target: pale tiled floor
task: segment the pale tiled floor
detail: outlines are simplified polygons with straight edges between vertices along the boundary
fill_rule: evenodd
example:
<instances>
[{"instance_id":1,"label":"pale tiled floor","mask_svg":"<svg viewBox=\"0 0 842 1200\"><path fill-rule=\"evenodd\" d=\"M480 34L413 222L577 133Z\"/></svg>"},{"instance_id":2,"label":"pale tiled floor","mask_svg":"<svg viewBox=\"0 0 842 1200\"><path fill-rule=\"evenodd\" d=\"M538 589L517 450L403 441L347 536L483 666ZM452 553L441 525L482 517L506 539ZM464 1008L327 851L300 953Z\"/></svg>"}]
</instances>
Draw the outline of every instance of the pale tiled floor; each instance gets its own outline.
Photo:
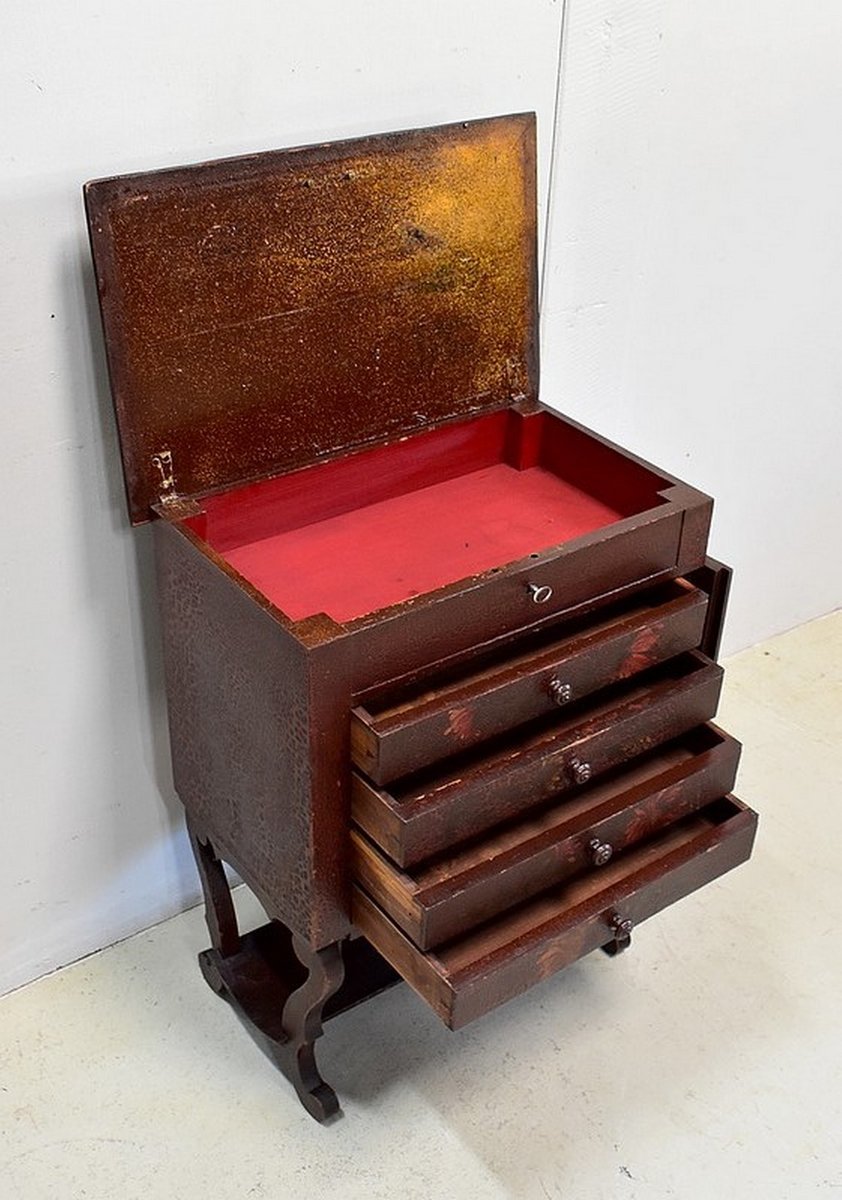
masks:
<instances>
[{"instance_id":1,"label":"pale tiled floor","mask_svg":"<svg viewBox=\"0 0 842 1200\"><path fill-rule=\"evenodd\" d=\"M193 911L0 1000L0 1197L4 1200L151 1200L245 1200L249 1197L543 1198L788 1198L842 1195L842 788L842 613L797 630L731 660L719 720L746 743L738 792L763 814L754 860L641 927L631 953L615 960L593 955L460 1034L450 1034L407 988L399 988L328 1025L320 1054L322 1069L343 1097L345 1117L325 1129L312 1122L224 1005L205 987L194 958L207 941L200 912Z\"/></svg>"}]
</instances>

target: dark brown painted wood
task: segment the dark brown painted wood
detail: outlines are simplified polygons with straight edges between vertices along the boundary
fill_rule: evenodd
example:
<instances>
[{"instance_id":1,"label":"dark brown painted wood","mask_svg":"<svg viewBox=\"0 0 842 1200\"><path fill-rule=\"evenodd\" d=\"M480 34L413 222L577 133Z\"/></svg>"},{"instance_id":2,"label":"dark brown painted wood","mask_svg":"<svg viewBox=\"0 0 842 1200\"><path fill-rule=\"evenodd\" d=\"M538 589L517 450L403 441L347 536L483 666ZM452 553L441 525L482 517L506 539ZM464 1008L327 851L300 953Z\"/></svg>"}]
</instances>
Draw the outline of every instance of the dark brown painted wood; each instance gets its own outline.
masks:
<instances>
[{"instance_id":1,"label":"dark brown painted wood","mask_svg":"<svg viewBox=\"0 0 842 1200\"><path fill-rule=\"evenodd\" d=\"M353 762L374 782L382 784L483 742L510 729L584 697L602 687L627 678L699 644L705 620L706 595L682 580L637 597L576 632L548 630L550 637L519 653L511 651L484 668L395 698L379 705L359 706L352 712L351 747Z\"/></svg>"},{"instance_id":2,"label":"dark brown painted wood","mask_svg":"<svg viewBox=\"0 0 842 1200\"><path fill-rule=\"evenodd\" d=\"M589 952L615 940L613 922L619 917L637 924L746 860L750 855L757 823L756 814L733 797L727 797L671 827L662 835L633 850L600 871L581 877L532 901L470 935L436 951L421 952L358 886L353 891L354 924L451 1028L456 1029L514 997Z\"/></svg>"},{"instance_id":3,"label":"dark brown painted wood","mask_svg":"<svg viewBox=\"0 0 842 1200\"><path fill-rule=\"evenodd\" d=\"M704 564L692 574L692 583L707 593L709 598L704 629L699 647L701 651L714 661L718 659L732 576L731 568L708 556L704 559Z\"/></svg>"},{"instance_id":4,"label":"dark brown painted wood","mask_svg":"<svg viewBox=\"0 0 842 1200\"><path fill-rule=\"evenodd\" d=\"M352 780L352 819L400 866L410 866L477 835L603 773L714 717L722 680L722 669L693 651L623 684L610 689L567 717L538 722L501 740L493 752L449 760L440 772L430 771L382 790L355 773Z\"/></svg>"},{"instance_id":5,"label":"dark brown painted wood","mask_svg":"<svg viewBox=\"0 0 842 1200\"><path fill-rule=\"evenodd\" d=\"M211 948L199 954L200 967L211 989L228 1000L260 1045L294 1086L303 1106L317 1121L325 1121L340 1109L335 1092L323 1081L316 1064L315 1044L322 1033L322 1020L354 1006L397 982L400 976L368 944L359 939L336 942L318 950L277 920L240 937L230 888L220 857L208 837L191 826L190 837L205 896L207 921L212 941Z\"/></svg>"},{"instance_id":6,"label":"dark brown painted wood","mask_svg":"<svg viewBox=\"0 0 842 1200\"><path fill-rule=\"evenodd\" d=\"M645 756L604 781L600 781L532 816L407 873L395 866L359 831L352 834L352 867L356 881L421 949L429 949L470 931L476 926L548 888L583 873L602 870L613 858L670 824L728 792L734 783L740 751L739 743L713 726L705 726Z\"/></svg>"},{"instance_id":7,"label":"dark brown painted wood","mask_svg":"<svg viewBox=\"0 0 842 1200\"><path fill-rule=\"evenodd\" d=\"M622 476L637 495L648 487L651 505L603 528L556 546L537 550L524 559L507 563L342 625L354 637L357 665L354 684L362 691L399 674L429 666L432 649L438 660L469 652L493 640L539 626L614 593L634 591L679 574L684 567L699 567L702 557L695 558L695 540L687 535L690 511L709 513L711 500L591 433L587 437L573 422L535 406L511 408L514 440L526 439L528 423L544 428L544 439L563 445L572 432L579 450L591 439L597 467L608 463L611 476ZM212 550L202 536L202 506L183 514L183 532L242 586L243 581ZM549 602L536 606L530 591L532 585L552 589ZM178 506L159 506L157 511L173 519L182 517ZM291 623L282 611L268 605L283 623ZM412 478L411 459L406 468Z\"/></svg>"}]
</instances>

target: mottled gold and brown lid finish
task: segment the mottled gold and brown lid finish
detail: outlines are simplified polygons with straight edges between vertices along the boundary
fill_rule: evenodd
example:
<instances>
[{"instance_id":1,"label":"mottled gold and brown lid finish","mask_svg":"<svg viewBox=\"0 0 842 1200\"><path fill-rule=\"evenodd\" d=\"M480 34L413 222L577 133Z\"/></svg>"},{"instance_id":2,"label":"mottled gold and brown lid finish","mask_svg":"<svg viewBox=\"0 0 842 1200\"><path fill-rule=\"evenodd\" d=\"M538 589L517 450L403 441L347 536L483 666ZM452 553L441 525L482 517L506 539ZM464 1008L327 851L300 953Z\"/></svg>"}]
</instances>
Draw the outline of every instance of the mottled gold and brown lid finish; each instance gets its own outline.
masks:
<instances>
[{"instance_id":1,"label":"mottled gold and brown lid finish","mask_svg":"<svg viewBox=\"0 0 842 1200\"><path fill-rule=\"evenodd\" d=\"M531 113L226 160L89 183L85 193L132 522L144 522L162 492L163 473L153 456L171 453L174 492L190 497L296 466L330 453L510 402L537 393L535 122Z\"/></svg>"}]
</instances>

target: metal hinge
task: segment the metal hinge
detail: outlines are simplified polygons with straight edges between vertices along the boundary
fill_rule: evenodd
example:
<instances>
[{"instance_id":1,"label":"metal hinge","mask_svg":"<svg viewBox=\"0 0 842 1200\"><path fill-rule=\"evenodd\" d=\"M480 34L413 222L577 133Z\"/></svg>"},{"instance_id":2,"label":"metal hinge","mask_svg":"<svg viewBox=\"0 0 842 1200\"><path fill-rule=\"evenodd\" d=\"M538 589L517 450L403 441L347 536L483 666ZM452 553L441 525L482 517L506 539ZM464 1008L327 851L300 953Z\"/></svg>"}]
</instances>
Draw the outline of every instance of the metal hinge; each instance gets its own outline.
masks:
<instances>
[{"instance_id":1,"label":"metal hinge","mask_svg":"<svg viewBox=\"0 0 842 1200\"><path fill-rule=\"evenodd\" d=\"M170 505L178 501L178 497L175 487L172 453L168 448L158 452L152 456L152 462L159 472L161 477L159 500L162 504Z\"/></svg>"},{"instance_id":2,"label":"metal hinge","mask_svg":"<svg viewBox=\"0 0 842 1200\"><path fill-rule=\"evenodd\" d=\"M504 377L509 396L509 403L517 403L526 399L524 388L523 365L515 359L510 358L505 361L504 372Z\"/></svg>"}]
</instances>

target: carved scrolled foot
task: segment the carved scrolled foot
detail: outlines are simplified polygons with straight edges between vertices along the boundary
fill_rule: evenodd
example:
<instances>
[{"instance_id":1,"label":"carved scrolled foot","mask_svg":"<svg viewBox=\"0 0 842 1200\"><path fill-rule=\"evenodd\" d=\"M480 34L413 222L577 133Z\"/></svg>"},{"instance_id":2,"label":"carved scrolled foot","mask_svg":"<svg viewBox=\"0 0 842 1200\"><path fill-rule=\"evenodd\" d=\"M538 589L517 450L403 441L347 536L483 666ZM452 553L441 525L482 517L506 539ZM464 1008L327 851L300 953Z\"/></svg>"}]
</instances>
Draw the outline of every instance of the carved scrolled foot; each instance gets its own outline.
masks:
<instances>
[{"instance_id":1,"label":"carved scrolled foot","mask_svg":"<svg viewBox=\"0 0 842 1200\"><path fill-rule=\"evenodd\" d=\"M363 938L338 942L317 951L277 919L240 936L237 952L225 955L215 946L199 954L201 970L211 989L229 1003L259 1045L295 1088L302 1105L313 1118L323 1123L338 1112L340 1106L333 1090L322 1080L315 1058L315 1043L322 1032L323 1020L340 1014L400 981L399 975Z\"/></svg>"},{"instance_id":2,"label":"carved scrolled foot","mask_svg":"<svg viewBox=\"0 0 842 1200\"><path fill-rule=\"evenodd\" d=\"M302 1105L317 1121L324 1121L339 1112L339 1103L334 1091L321 1077L315 1060L315 1043L323 1031L322 1017L325 1004L341 986L344 975L344 963L339 943L314 951L302 937L293 934L292 943L296 956L308 972L306 979L288 998L284 1006L282 1024L286 1041L279 1049L279 1065L294 1085Z\"/></svg>"},{"instance_id":3,"label":"carved scrolled foot","mask_svg":"<svg viewBox=\"0 0 842 1200\"><path fill-rule=\"evenodd\" d=\"M346 988L342 988L345 975L345 947L340 941L318 950L277 919L241 936L225 869L210 838L191 824L189 831L204 894L206 918L212 945L198 956L201 971L210 988L230 1004L260 1045L295 1088L302 1105L314 1119L324 1122L339 1111L339 1102L333 1089L323 1081L316 1064L315 1043L322 1033L327 1002L330 1016L395 983L398 977L374 952L360 953L361 940L350 955L351 967Z\"/></svg>"},{"instance_id":4,"label":"carved scrolled foot","mask_svg":"<svg viewBox=\"0 0 842 1200\"><path fill-rule=\"evenodd\" d=\"M199 954L198 958L200 969L205 980L209 986L218 996L226 997L227 988L218 968L217 963L218 952L207 950Z\"/></svg>"}]
</instances>

